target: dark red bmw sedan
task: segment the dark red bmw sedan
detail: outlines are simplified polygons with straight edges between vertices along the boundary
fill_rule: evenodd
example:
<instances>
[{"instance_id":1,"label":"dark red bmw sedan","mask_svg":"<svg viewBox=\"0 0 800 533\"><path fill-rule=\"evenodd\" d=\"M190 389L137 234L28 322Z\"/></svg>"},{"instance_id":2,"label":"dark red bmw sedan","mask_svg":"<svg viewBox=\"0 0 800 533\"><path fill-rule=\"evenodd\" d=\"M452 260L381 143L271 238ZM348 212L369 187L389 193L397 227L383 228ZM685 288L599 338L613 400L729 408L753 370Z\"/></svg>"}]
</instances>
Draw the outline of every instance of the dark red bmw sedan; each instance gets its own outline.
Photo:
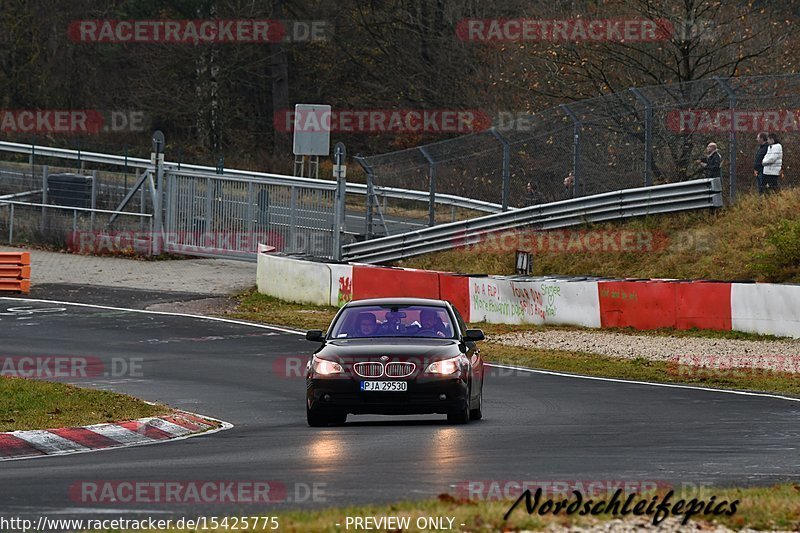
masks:
<instances>
[{"instance_id":1,"label":"dark red bmw sedan","mask_svg":"<svg viewBox=\"0 0 800 533\"><path fill-rule=\"evenodd\" d=\"M307 331L306 339L322 343L307 364L307 422L311 426L344 424L348 414L445 414L451 423L461 424L482 418L482 396L484 369L476 342L485 339L480 329L469 329L454 306L443 300L408 298L384 298L350 302L340 309L325 334L320 330Z\"/></svg>"}]
</instances>

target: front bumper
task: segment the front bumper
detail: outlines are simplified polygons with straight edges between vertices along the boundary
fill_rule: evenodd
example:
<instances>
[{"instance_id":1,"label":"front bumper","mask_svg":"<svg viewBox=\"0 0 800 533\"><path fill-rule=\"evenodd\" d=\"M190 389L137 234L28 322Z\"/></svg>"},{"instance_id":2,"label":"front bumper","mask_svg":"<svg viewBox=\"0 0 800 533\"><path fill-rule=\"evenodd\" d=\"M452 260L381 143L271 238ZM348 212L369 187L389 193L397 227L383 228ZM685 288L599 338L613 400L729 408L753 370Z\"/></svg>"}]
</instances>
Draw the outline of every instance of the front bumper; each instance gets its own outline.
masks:
<instances>
[{"instance_id":1,"label":"front bumper","mask_svg":"<svg viewBox=\"0 0 800 533\"><path fill-rule=\"evenodd\" d=\"M461 407L468 397L469 389L466 379L459 377L420 377L413 380L403 380L409 384L406 392L390 392L360 391L360 380L347 376L340 377L311 378L307 379L307 402L309 408L345 412L352 414L445 414Z\"/></svg>"}]
</instances>

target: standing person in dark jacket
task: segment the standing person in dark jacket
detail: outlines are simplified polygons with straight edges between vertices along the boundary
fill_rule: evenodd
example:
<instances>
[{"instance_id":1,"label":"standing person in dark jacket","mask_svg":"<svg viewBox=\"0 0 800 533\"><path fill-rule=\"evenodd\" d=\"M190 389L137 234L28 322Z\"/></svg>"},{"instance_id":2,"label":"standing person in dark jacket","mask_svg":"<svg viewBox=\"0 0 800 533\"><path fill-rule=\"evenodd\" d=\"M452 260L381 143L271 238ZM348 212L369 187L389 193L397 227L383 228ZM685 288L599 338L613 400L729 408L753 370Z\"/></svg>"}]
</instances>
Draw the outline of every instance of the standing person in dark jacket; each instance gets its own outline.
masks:
<instances>
[{"instance_id":1,"label":"standing person in dark jacket","mask_svg":"<svg viewBox=\"0 0 800 533\"><path fill-rule=\"evenodd\" d=\"M698 161L700 165L704 170L705 178L721 178L721 162L722 158L717 148L717 144L712 142L707 145L707 146L705 155Z\"/></svg>"},{"instance_id":2,"label":"standing person in dark jacket","mask_svg":"<svg viewBox=\"0 0 800 533\"><path fill-rule=\"evenodd\" d=\"M757 186L759 194L764 194L765 190L764 189L763 159L767 152L768 148L768 136L767 132L760 132L757 136L758 147L755 156L753 170L754 168L754 175L757 181Z\"/></svg>"}]
</instances>

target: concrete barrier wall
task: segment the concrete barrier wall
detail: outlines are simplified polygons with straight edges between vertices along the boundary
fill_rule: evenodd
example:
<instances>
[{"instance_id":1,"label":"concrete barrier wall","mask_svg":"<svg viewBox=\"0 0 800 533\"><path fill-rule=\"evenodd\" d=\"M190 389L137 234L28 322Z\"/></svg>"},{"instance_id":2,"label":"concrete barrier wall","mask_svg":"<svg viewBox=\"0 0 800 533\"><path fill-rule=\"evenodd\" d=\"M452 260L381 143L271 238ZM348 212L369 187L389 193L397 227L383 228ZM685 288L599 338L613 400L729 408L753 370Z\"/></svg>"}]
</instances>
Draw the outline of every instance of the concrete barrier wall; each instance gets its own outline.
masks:
<instances>
[{"instance_id":1,"label":"concrete barrier wall","mask_svg":"<svg viewBox=\"0 0 800 533\"><path fill-rule=\"evenodd\" d=\"M258 254L257 284L259 291L289 301L325 305L340 306L351 300L390 296L405 296L451 300L466 321L515 324L555 324L591 327L631 327L644 330L662 328L732 330L800 338L800 286L793 285L666 281L660 280L625 281L518 281L503 277L466 276L448 273L355 264L328 264L298 260L262 252Z\"/></svg>"},{"instance_id":2,"label":"concrete barrier wall","mask_svg":"<svg viewBox=\"0 0 800 533\"><path fill-rule=\"evenodd\" d=\"M297 260L266 253L259 253L257 261L257 286L260 293L267 294L287 301L320 305L331 305L331 275L328 264Z\"/></svg>"},{"instance_id":3,"label":"concrete barrier wall","mask_svg":"<svg viewBox=\"0 0 800 533\"><path fill-rule=\"evenodd\" d=\"M766 284L759 283L747 284L741 284L733 283L731 292L732 329L739 331L800 338L800 286L794 285Z\"/></svg>"},{"instance_id":4,"label":"concrete barrier wall","mask_svg":"<svg viewBox=\"0 0 800 533\"><path fill-rule=\"evenodd\" d=\"M600 319L597 282L563 281L541 281L520 282L507 279L487 277L472 277L469 282L470 300L470 317L473 322L483 321L494 323L521 324L525 323L538 324L562 324L579 325L587 327L600 327Z\"/></svg>"}]
</instances>

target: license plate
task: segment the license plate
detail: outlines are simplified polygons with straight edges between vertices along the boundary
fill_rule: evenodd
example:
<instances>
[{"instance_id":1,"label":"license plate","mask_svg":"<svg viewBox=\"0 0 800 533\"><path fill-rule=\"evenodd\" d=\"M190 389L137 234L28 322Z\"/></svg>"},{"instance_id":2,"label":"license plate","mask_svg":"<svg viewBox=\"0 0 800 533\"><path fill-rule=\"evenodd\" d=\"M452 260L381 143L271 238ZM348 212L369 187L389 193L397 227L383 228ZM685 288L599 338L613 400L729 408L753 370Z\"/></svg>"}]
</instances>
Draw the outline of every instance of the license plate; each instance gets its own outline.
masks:
<instances>
[{"instance_id":1,"label":"license plate","mask_svg":"<svg viewBox=\"0 0 800 533\"><path fill-rule=\"evenodd\" d=\"M403 381L361 381L361 390L364 391L389 392L401 392L407 390L407 382Z\"/></svg>"}]
</instances>

